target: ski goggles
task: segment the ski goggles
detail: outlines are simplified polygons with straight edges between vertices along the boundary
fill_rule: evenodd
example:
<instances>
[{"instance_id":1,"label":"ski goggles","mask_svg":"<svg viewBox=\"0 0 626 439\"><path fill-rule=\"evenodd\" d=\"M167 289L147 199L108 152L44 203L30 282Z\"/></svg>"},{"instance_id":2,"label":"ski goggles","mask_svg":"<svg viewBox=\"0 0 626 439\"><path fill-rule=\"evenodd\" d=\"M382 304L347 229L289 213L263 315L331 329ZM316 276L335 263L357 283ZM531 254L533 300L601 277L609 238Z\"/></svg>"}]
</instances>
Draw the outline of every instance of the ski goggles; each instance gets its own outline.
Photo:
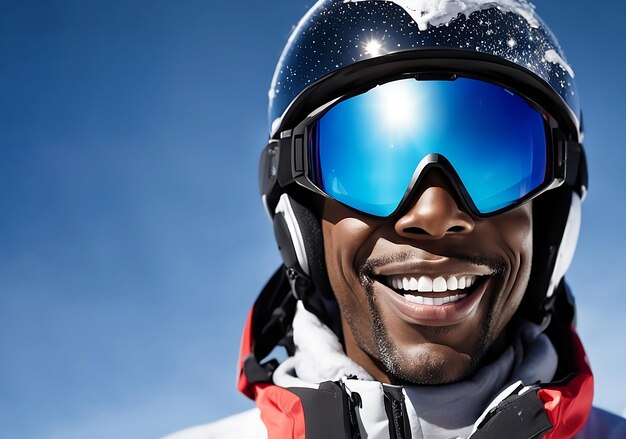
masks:
<instances>
[{"instance_id":1,"label":"ski goggles","mask_svg":"<svg viewBox=\"0 0 626 439\"><path fill-rule=\"evenodd\" d=\"M421 79L417 76L406 77L379 85L362 93L338 99L315 111L294 129L282 133L280 143L280 165L286 165L277 177L282 187L293 182L363 213L377 217L389 217L401 211L427 171L433 167L440 168L454 184L464 208L477 217L487 217L510 210L545 191L562 185L565 180L565 158L570 144L579 145L561 140L557 122L537 105L515 92L497 84L450 74L448 79Z\"/></svg>"}]
</instances>

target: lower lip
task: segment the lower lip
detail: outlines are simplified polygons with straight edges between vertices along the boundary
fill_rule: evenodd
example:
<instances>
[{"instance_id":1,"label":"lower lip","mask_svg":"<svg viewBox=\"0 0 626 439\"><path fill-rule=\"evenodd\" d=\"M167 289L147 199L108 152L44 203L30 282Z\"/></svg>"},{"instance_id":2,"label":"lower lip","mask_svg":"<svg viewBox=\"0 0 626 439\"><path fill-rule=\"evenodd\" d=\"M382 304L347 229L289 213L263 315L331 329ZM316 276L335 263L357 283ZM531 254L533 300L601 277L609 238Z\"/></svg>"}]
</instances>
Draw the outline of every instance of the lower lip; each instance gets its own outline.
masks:
<instances>
[{"instance_id":1,"label":"lower lip","mask_svg":"<svg viewBox=\"0 0 626 439\"><path fill-rule=\"evenodd\" d=\"M382 299L389 304L392 311L402 319L409 323L426 326L449 326L459 323L467 318L475 312L484 294L491 282L491 276L488 279L480 283L473 292L463 299L456 302L440 305L427 305L414 303L409 301L399 294L382 283L379 283L383 290Z\"/></svg>"}]
</instances>

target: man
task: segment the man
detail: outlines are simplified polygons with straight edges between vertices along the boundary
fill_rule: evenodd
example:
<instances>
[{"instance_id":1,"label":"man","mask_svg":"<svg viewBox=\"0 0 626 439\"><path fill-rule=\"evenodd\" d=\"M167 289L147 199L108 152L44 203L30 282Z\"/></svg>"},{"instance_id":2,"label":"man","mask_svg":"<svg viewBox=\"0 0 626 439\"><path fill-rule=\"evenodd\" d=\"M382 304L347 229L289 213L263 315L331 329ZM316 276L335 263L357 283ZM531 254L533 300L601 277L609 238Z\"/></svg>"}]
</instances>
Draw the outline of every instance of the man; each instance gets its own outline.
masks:
<instances>
[{"instance_id":1,"label":"man","mask_svg":"<svg viewBox=\"0 0 626 439\"><path fill-rule=\"evenodd\" d=\"M552 33L525 0L415 0L411 1L321 0L306 15L293 32L277 66L270 92L271 139L261 156L260 183L263 202L271 217L283 262L255 303L244 331L238 388L257 403L258 409L183 434L179 437L367 438L515 438L626 437L626 424L617 417L592 408L593 378L574 328L574 305L564 277L573 255L580 223L580 204L587 190L586 164L582 144L582 119L572 70ZM277 345L285 347L289 356L282 362L266 359Z\"/></svg>"}]
</instances>

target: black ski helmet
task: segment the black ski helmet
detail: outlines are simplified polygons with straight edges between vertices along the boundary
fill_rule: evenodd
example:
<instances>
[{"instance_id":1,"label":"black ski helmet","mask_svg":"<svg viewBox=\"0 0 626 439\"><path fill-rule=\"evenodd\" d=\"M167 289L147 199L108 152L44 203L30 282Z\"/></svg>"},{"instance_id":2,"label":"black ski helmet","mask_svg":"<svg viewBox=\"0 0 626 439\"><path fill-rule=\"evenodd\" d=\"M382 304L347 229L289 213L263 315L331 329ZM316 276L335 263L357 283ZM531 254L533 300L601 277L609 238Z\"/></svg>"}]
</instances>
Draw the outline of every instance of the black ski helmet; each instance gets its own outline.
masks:
<instances>
[{"instance_id":1,"label":"black ski helmet","mask_svg":"<svg viewBox=\"0 0 626 439\"><path fill-rule=\"evenodd\" d=\"M535 11L535 6L525 0L319 0L308 12L294 29L276 67L269 94L270 142L262 153L259 172L261 194L266 209L273 220L276 237L294 294L341 337L336 303L327 278L316 198L296 185L281 185L280 168L292 166L289 160L277 156L277 146L283 132L288 132L316 109L352 91L373 85L400 74L449 71L464 73L510 87L540 105L559 122L561 141L581 143L583 136L581 111L573 73L556 38ZM563 279L573 256L580 225L580 204L587 190L587 173L584 153L581 147L579 153L566 158L568 184L547 192L536 199L533 211L534 231L532 273L522 308L527 318L540 322L549 315L556 292L566 290Z\"/></svg>"}]
</instances>

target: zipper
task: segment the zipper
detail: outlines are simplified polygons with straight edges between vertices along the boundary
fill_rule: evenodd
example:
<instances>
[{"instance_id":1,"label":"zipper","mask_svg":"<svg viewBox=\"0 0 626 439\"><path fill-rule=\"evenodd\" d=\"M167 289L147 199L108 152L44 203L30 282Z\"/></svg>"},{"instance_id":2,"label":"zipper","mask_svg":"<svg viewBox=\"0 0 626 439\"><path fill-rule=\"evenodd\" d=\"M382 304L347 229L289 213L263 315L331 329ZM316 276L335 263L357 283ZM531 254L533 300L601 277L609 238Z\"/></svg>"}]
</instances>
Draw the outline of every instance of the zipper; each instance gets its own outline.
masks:
<instances>
[{"instance_id":1,"label":"zipper","mask_svg":"<svg viewBox=\"0 0 626 439\"><path fill-rule=\"evenodd\" d=\"M357 407L362 408L362 401L360 395L356 392L352 392L348 397L348 406L350 427L351 435L351 439L362 439L359 426L358 421L356 410ZM344 391L345 393L345 386Z\"/></svg>"},{"instance_id":2,"label":"zipper","mask_svg":"<svg viewBox=\"0 0 626 439\"><path fill-rule=\"evenodd\" d=\"M411 439L411 433L406 407L404 395L402 392L402 387L395 387L385 386L384 394L385 396L385 406L390 425L390 439Z\"/></svg>"}]
</instances>

